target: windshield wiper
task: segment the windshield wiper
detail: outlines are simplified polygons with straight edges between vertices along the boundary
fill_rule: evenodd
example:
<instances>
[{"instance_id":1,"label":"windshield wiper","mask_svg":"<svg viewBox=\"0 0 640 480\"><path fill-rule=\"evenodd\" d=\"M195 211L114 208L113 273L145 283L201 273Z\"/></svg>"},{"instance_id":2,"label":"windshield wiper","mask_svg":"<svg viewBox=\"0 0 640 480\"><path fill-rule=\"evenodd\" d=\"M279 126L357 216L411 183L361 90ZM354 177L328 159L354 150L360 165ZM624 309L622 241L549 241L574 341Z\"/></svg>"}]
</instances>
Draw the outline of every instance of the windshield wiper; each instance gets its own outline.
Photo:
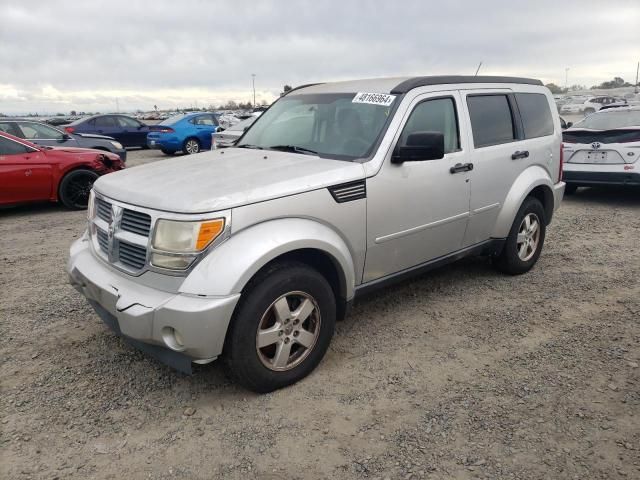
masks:
<instances>
[{"instance_id":1,"label":"windshield wiper","mask_svg":"<svg viewBox=\"0 0 640 480\"><path fill-rule=\"evenodd\" d=\"M241 145L236 146L236 148L240 148L255 149L259 149L261 150L265 148L257 145L245 144L243 144Z\"/></svg>"},{"instance_id":2,"label":"windshield wiper","mask_svg":"<svg viewBox=\"0 0 640 480\"><path fill-rule=\"evenodd\" d=\"M298 153L316 155L318 154L318 152L307 148L293 145L277 145L273 146L270 146L269 149L276 150Z\"/></svg>"}]
</instances>

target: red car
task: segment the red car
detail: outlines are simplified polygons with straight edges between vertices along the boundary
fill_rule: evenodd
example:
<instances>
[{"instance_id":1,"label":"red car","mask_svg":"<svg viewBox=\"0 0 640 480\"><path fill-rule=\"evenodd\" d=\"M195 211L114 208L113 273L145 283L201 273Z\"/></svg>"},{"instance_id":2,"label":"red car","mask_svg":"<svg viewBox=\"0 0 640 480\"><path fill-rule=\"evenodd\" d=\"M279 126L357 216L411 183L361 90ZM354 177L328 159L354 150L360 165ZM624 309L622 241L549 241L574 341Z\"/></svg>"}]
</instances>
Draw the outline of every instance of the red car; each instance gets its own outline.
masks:
<instances>
[{"instance_id":1,"label":"red car","mask_svg":"<svg viewBox=\"0 0 640 480\"><path fill-rule=\"evenodd\" d=\"M0 131L0 206L17 204L36 201L59 201L70 209L83 209L87 207L89 195L94 181L101 175L120 170L126 167L118 155L108 152L79 148L43 147Z\"/></svg>"}]
</instances>

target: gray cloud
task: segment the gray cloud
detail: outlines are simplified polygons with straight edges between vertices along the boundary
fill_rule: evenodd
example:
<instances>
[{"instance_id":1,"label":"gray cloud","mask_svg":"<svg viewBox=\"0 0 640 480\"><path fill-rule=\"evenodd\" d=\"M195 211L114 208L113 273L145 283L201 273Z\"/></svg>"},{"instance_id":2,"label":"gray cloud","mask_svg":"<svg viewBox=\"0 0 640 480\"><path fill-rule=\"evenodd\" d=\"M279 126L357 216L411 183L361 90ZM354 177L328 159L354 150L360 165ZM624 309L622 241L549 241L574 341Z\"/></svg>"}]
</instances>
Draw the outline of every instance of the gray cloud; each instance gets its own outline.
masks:
<instances>
[{"instance_id":1,"label":"gray cloud","mask_svg":"<svg viewBox=\"0 0 640 480\"><path fill-rule=\"evenodd\" d=\"M440 4L420 0L388 1L204 1L194 0L141 2L117 0L84 2L70 1L44 2L34 1L0 2L0 111L71 108L82 102L89 108L110 104L113 96L121 96L130 108L149 107L152 101L183 102L192 96L203 102L245 95L248 100L252 73L257 73L257 87L263 97L276 96L282 85L358 77L453 73L472 74L480 59L484 62L482 72L532 76L564 84L565 67L570 67L569 82L591 84L619 75L631 81L640 52L637 47L640 12L636 1L548 1L526 2L491 0L485 2L453 1Z\"/></svg>"}]
</instances>

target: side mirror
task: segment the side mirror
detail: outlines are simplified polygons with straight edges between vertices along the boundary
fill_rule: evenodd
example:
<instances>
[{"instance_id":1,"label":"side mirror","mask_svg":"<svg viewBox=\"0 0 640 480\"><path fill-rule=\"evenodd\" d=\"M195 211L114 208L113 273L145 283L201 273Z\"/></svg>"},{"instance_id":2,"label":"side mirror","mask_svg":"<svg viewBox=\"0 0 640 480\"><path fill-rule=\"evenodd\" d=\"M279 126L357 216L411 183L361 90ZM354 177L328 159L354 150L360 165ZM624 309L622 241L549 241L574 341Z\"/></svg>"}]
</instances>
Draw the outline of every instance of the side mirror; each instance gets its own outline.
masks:
<instances>
[{"instance_id":1,"label":"side mirror","mask_svg":"<svg viewBox=\"0 0 640 480\"><path fill-rule=\"evenodd\" d=\"M567 122L566 124L566 128L569 128L573 126L573 122Z\"/></svg>"},{"instance_id":2,"label":"side mirror","mask_svg":"<svg viewBox=\"0 0 640 480\"><path fill-rule=\"evenodd\" d=\"M224 128L220 126L218 126L216 130L217 132L221 132L225 131L225 128Z\"/></svg>"},{"instance_id":3,"label":"side mirror","mask_svg":"<svg viewBox=\"0 0 640 480\"><path fill-rule=\"evenodd\" d=\"M417 132L413 133L408 136L404 145L398 145L393 154L391 161L398 164L407 161L424 161L444 158L444 135L440 132L423 131L425 132Z\"/></svg>"},{"instance_id":4,"label":"side mirror","mask_svg":"<svg viewBox=\"0 0 640 480\"><path fill-rule=\"evenodd\" d=\"M65 133L63 133L61 137L61 142L64 142L72 139L72 138L69 134Z\"/></svg>"}]
</instances>

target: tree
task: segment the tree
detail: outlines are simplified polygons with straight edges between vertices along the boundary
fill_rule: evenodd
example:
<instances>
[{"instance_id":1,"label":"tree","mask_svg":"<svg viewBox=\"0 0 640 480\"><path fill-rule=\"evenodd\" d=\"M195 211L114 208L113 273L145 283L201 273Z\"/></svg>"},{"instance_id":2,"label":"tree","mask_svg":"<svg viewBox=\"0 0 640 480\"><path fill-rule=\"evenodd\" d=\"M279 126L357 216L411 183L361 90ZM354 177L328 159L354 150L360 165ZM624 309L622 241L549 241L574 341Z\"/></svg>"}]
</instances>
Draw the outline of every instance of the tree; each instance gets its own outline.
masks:
<instances>
[{"instance_id":1,"label":"tree","mask_svg":"<svg viewBox=\"0 0 640 480\"><path fill-rule=\"evenodd\" d=\"M545 86L551 91L552 94L559 94L566 93L566 89L564 89L553 83L550 83Z\"/></svg>"},{"instance_id":2,"label":"tree","mask_svg":"<svg viewBox=\"0 0 640 480\"><path fill-rule=\"evenodd\" d=\"M619 77L614 77L614 79L610 81L606 81L601 83L600 85L592 86L591 89L608 89L633 86L631 83L625 82L623 78Z\"/></svg>"}]
</instances>

